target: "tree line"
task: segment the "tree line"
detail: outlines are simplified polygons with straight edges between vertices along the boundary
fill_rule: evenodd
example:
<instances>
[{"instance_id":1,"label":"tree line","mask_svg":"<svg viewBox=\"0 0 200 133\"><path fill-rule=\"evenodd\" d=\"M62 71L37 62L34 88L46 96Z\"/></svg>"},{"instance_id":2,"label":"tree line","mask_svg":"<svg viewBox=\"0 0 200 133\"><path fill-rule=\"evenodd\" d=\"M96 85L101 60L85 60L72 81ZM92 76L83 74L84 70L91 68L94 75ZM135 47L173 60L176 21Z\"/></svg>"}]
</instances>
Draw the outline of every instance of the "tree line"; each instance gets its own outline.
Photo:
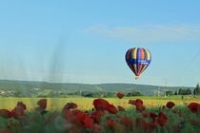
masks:
<instances>
[{"instance_id":1,"label":"tree line","mask_svg":"<svg viewBox=\"0 0 200 133\"><path fill-rule=\"evenodd\" d=\"M172 91L167 91L166 90L165 95L169 96L172 95L192 95L190 94L196 95L200 95L200 89L199 82L194 89L193 91L190 89L189 88L187 89L180 88L179 90L174 92Z\"/></svg>"}]
</instances>

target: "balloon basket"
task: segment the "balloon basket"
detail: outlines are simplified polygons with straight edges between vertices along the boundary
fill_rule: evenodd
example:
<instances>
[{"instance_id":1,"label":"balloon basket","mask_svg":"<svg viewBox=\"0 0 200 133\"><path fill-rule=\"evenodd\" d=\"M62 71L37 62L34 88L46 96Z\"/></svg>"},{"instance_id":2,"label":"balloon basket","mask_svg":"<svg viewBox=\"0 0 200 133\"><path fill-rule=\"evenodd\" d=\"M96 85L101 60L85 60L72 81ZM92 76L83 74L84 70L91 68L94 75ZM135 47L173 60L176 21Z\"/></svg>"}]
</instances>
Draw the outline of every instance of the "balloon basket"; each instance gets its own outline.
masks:
<instances>
[{"instance_id":1,"label":"balloon basket","mask_svg":"<svg viewBox=\"0 0 200 133\"><path fill-rule=\"evenodd\" d=\"M140 78L137 76L135 76L135 80L138 80Z\"/></svg>"}]
</instances>

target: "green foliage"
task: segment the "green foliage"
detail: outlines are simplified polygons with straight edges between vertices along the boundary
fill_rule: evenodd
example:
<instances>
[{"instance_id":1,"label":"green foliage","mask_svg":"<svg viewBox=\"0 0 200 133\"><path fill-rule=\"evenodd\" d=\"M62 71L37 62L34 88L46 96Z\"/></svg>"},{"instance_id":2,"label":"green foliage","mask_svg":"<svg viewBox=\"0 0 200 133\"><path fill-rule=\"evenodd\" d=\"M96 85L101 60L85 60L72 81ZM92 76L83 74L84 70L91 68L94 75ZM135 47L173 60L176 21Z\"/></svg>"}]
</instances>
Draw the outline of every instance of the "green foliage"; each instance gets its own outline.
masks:
<instances>
[{"instance_id":1,"label":"green foliage","mask_svg":"<svg viewBox=\"0 0 200 133\"><path fill-rule=\"evenodd\" d=\"M165 92L166 96L170 96L174 94L173 91L167 91Z\"/></svg>"},{"instance_id":2,"label":"green foliage","mask_svg":"<svg viewBox=\"0 0 200 133\"><path fill-rule=\"evenodd\" d=\"M129 93L126 95L127 97L138 96L142 96L142 94L141 93L137 91L132 91L134 92Z\"/></svg>"},{"instance_id":3,"label":"green foliage","mask_svg":"<svg viewBox=\"0 0 200 133\"><path fill-rule=\"evenodd\" d=\"M179 95L188 95L192 94L192 91L188 88L189 89L184 89L180 88L178 92Z\"/></svg>"},{"instance_id":4,"label":"green foliage","mask_svg":"<svg viewBox=\"0 0 200 133\"><path fill-rule=\"evenodd\" d=\"M200 88L199 84L197 84L193 92L194 95L200 95Z\"/></svg>"}]
</instances>

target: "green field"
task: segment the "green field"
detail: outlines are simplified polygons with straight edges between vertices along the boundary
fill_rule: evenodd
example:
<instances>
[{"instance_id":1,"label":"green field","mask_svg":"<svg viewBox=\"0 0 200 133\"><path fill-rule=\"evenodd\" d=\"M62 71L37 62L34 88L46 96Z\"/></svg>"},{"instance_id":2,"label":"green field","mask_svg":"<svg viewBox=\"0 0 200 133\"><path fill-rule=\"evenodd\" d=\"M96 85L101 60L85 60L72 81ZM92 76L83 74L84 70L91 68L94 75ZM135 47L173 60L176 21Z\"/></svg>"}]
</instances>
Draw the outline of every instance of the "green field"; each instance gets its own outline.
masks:
<instances>
[{"instance_id":1,"label":"green field","mask_svg":"<svg viewBox=\"0 0 200 133\"><path fill-rule=\"evenodd\" d=\"M132 107L131 106L128 102L130 99L133 100L138 98L143 100L144 101L144 105L149 107L156 106L160 106L165 105L168 101L172 101L177 105L184 105L185 103L196 102L200 102L200 97L185 96L183 100L182 100L181 96L159 97L153 97L142 96L138 97L124 97L123 99L119 99L115 97L111 98L104 98L107 100L111 103L115 105L120 105L126 108ZM95 98L76 97L70 97L68 98L46 98L48 102L47 105L47 109L50 110L61 110L65 104L69 102L73 102L77 104L79 109L82 110L87 110L93 108L93 107L92 103ZM22 101L27 107L28 110L33 110L37 105L37 101L42 98L0 98L0 109L4 108L5 109L13 109L16 105L18 101Z\"/></svg>"}]
</instances>

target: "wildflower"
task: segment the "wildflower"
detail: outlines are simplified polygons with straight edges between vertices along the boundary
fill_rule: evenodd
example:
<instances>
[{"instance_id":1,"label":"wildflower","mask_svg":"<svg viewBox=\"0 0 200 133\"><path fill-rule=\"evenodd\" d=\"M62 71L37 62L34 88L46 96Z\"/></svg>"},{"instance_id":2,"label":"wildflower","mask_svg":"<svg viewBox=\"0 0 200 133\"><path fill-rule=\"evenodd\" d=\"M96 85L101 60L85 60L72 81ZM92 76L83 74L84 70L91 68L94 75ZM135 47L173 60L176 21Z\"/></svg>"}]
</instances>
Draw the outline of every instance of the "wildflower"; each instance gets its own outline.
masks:
<instances>
[{"instance_id":1,"label":"wildflower","mask_svg":"<svg viewBox=\"0 0 200 133\"><path fill-rule=\"evenodd\" d=\"M160 108L164 110L165 108L166 110L166 106L164 105Z\"/></svg>"},{"instance_id":2,"label":"wildflower","mask_svg":"<svg viewBox=\"0 0 200 133\"><path fill-rule=\"evenodd\" d=\"M91 113L90 117L93 118L94 122L99 124L101 119L99 118L105 114L103 111L96 111L92 113Z\"/></svg>"},{"instance_id":3,"label":"wildflower","mask_svg":"<svg viewBox=\"0 0 200 133\"><path fill-rule=\"evenodd\" d=\"M67 103L64 107L63 110L68 109L66 110L75 109L78 107L76 103L70 102L71 103Z\"/></svg>"},{"instance_id":4,"label":"wildflower","mask_svg":"<svg viewBox=\"0 0 200 133\"><path fill-rule=\"evenodd\" d=\"M86 115L87 114L79 110L74 110L72 111L74 116L75 116L76 119L75 120L76 122L83 123L84 118L85 120Z\"/></svg>"},{"instance_id":5,"label":"wildflower","mask_svg":"<svg viewBox=\"0 0 200 133\"><path fill-rule=\"evenodd\" d=\"M167 101L166 107L168 107L170 109L174 107L175 105L175 103L171 101L169 101L168 103Z\"/></svg>"},{"instance_id":6,"label":"wildflower","mask_svg":"<svg viewBox=\"0 0 200 133\"><path fill-rule=\"evenodd\" d=\"M71 122L72 120L72 122L75 121L75 115L73 114L76 114L72 111L68 110L63 110L62 114L65 119Z\"/></svg>"},{"instance_id":7,"label":"wildflower","mask_svg":"<svg viewBox=\"0 0 200 133\"><path fill-rule=\"evenodd\" d=\"M142 104L143 106L143 101L140 99L136 99L135 102L135 104Z\"/></svg>"},{"instance_id":8,"label":"wildflower","mask_svg":"<svg viewBox=\"0 0 200 133\"><path fill-rule=\"evenodd\" d=\"M129 100L129 104L135 105L136 106L136 110L140 111L141 112L145 110L145 106L143 105L143 101L141 99L137 99L135 100Z\"/></svg>"},{"instance_id":9,"label":"wildflower","mask_svg":"<svg viewBox=\"0 0 200 133\"><path fill-rule=\"evenodd\" d=\"M18 102L17 105L11 112L13 116L13 117L17 118L23 116L25 114L26 106L23 102Z\"/></svg>"},{"instance_id":10,"label":"wildflower","mask_svg":"<svg viewBox=\"0 0 200 133\"><path fill-rule=\"evenodd\" d=\"M115 114L118 112L118 111L114 105L110 104L106 110L110 113Z\"/></svg>"},{"instance_id":11,"label":"wildflower","mask_svg":"<svg viewBox=\"0 0 200 133\"><path fill-rule=\"evenodd\" d=\"M200 104L193 102L189 104L188 107L189 108L191 112L196 113L200 112Z\"/></svg>"},{"instance_id":12,"label":"wildflower","mask_svg":"<svg viewBox=\"0 0 200 133\"><path fill-rule=\"evenodd\" d=\"M117 95L118 98L121 99L124 97L124 94L120 92L118 92Z\"/></svg>"},{"instance_id":13,"label":"wildflower","mask_svg":"<svg viewBox=\"0 0 200 133\"><path fill-rule=\"evenodd\" d=\"M136 110L141 112L145 110L145 106L141 104L136 104Z\"/></svg>"},{"instance_id":14,"label":"wildflower","mask_svg":"<svg viewBox=\"0 0 200 133\"><path fill-rule=\"evenodd\" d=\"M45 110L47 106L47 99L40 99L37 103L38 106L39 104L39 108L42 110Z\"/></svg>"},{"instance_id":15,"label":"wildflower","mask_svg":"<svg viewBox=\"0 0 200 133\"><path fill-rule=\"evenodd\" d=\"M116 126L116 122L111 119L112 118L107 117L106 120L106 124L109 129L114 130Z\"/></svg>"},{"instance_id":16,"label":"wildflower","mask_svg":"<svg viewBox=\"0 0 200 133\"><path fill-rule=\"evenodd\" d=\"M93 102L93 104L96 110L99 111L103 111L109 108L110 105L109 102L103 99L102 99L98 98L100 99L95 99Z\"/></svg>"},{"instance_id":17,"label":"wildflower","mask_svg":"<svg viewBox=\"0 0 200 133\"><path fill-rule=\"evenodd\" d=\"M152 120L155 121L157 116L159 116L154 112L149 112L149 115Z\"/></svg>"},{"instance_id":18,"label":"wildflower","mask_svg":"<svg viewBox=\"0 0 200 133\"><path fill-rule=\"evenodd\" d=\"M142 115L145 119L146 118L148 117L148 113L144 111L143 113L142 111Z\"/></svg>"},{"instance_id":19,"label":"wildflower","mask_svg":"<svg viewBox=\"0 0 200 133\"><path fill-rule=\"evenodd\" d=\"M125 111L125 109L121 106L119 104L118 109L120 111Z\"/></svg>"},{"instance_id":20,"label":"wildflower","mask_svg":"<svg viewBox=\"0 0 200 133\"><path fill-rule=\"evenodd\" d=\"M47 113L46 109L47 105L47 99L41 99L37 102L38 108L37 106L36 111L40 112L41 115L43 115Z\"/></svg>"},{"instance_id":21,"label":"wildflower","mask_svg":"<svg viewBox=\"0 0 200 133\"><path fill-rule=\"evenodd\" d=\"M12 114L9 110L5 109L0 109L0 116L2 116L6 118L8 118L12 117Z\"/></svg>"},{"instance_id":22,"label":"wildflower","mask_svg":"<svg viewBox=\"0 0 200 133\"><path fill-rule=\"evenodd\" d=\"M135 103L135 100L129 100L128 103L132 105L136 104Z\"/></svg>"},{"instance_id":23,"label":"wildflower","mask_svg":"<svg viewBox=\"0 0 200 133\"><path fill-rule=\"evenodd\" d=\"M83 121L83 127L87 129L94 129L95 125L93 119L91 117L87 116L86 115Z\"/></svg>"},{"instance_id":24,"label":"wildflower","mask_svg":"<svg viewBox=\"0 0 200 133\"><path fill-rule=\"evenodd\" d=\"M167 123L168 119L166 115L162 112L160 112L157 119L157 123L162 127Z\"/></svg>"},{"instance_id":25,"label":"wildflower","mask_svg":"<svg viewBox=\"0 0 200 133\"><path fill-rule=\"evenodd\" d=\"M133 128L133 122L130 118L125 116L125 118L124 116L121 120L122 122L125 126L126 127L130 130L134 129Z\"/></svg>"},{"instance_id":26,"label":"wildflower","mask_svg":"<svg viewBox=\"0 0 200 133\"><path fill-rule=\"evenodd\" d=\"M129 100L129 104L136 105L136 106L140 104L141 105L143 105L143 101L141 99L138 99L134 100Z\"/></svg>"}]
</instances>

